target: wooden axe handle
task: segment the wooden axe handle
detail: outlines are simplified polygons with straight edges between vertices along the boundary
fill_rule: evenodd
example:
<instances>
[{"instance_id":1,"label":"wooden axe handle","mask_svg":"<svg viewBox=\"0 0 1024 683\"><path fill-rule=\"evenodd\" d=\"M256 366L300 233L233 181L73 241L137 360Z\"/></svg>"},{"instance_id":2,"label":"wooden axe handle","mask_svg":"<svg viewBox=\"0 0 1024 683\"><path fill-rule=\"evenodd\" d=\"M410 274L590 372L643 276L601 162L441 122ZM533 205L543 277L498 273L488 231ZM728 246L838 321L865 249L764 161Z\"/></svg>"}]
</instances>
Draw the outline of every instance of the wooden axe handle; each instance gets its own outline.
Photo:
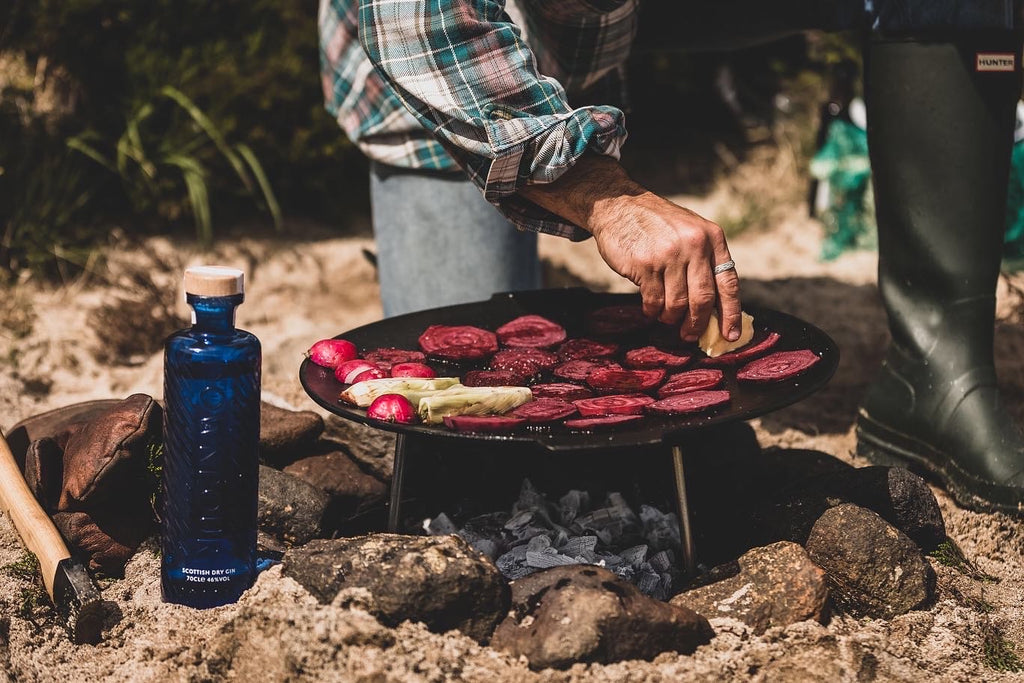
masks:
<instances>
[{"instance_id":1,"label":"wooden axe handle","mask_svg":"<svg viewBox=\"0 0 1024 683\"><path fill-rule=\"evenodd\" d=\"M62 537L27 485L4 436L0 430L0 507L9 515L26 547L38 558L45 587L52 600L56 601L54 593L54 579L61 561L70 558L70 553Z\"/></svg>"}]
</instances>

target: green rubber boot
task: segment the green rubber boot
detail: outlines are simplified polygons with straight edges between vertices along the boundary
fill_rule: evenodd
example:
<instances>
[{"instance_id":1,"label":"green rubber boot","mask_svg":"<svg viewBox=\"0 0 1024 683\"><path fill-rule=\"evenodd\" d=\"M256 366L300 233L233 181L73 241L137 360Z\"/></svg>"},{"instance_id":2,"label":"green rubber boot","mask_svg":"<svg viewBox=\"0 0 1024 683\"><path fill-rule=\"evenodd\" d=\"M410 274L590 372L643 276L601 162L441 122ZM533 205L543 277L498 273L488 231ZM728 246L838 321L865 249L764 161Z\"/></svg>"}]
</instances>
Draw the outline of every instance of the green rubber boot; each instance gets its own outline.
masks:
<instances>
[{"instance_id":1,"label":"green rubber boot","mask_svg":"<svg viewBox=\"0 0 1024 683\"><path fill-rule=\"evenodd\" d=\"M995 289L999 273L1015 106L1020 94L1020 41L1017 33L973 33L955 43L936 41L873 42L867 52L865 76L869 137L879 232L879 286L889 319L892 341L879 376L867 392L857 422L858 452L876 463L908 465L941 484L963 508L1024 515L1024 440L1001 407L993 361Z\"/></svg>"}]
</instances>

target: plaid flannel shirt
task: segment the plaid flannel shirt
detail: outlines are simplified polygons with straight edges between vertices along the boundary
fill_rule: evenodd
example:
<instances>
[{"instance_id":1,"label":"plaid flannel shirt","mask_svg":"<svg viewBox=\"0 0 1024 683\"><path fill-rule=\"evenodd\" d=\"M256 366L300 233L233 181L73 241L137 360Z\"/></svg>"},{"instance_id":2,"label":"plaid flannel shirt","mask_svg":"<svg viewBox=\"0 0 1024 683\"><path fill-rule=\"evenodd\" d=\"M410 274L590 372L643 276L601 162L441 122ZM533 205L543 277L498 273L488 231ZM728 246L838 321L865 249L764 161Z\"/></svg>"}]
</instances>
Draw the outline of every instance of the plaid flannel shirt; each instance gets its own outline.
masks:
<instances>
[{"instance_id":1,"label":"plaid flannel shirt","mask_svg":"<svg viewBox=\"0 0 1024 683\"><path fill-rule=\"evenodd\" d=\"M517 195L524 184L553 182L588 150L617 158L626 135L623 112L613 106L570 107L565 91L578 92L623 69L636 30L637 0L522 0L506 9L504 0L321 0L319 14L322 81L326 107L357 146L373 160L401 167L440 170L462 169L490 201L519 228L541 231L577 240L586 238L588 233Z\"/></svg>"}]
</instances>

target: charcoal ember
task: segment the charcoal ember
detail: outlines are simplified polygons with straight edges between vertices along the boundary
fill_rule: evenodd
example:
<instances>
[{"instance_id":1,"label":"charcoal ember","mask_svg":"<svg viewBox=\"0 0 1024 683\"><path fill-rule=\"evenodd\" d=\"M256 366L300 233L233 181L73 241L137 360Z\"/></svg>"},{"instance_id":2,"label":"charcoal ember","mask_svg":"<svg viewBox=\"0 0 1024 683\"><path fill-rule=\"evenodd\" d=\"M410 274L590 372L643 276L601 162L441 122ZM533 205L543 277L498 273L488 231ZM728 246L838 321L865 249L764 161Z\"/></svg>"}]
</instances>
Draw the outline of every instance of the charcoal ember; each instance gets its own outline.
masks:
<instances>
[{"instance_id":1,"label":"charcoal ember","mask_svg":"<svg viewBox=\"0 0 1024 683\"><path fill-rule=\"evenodd\" d=\"M288 551L283 558L283 573L301 584L323 604L331 603L341 590L348 588L363 588L372 596L366 607L381 623L393 627L406 620L422 622L432 631L442 633L455 629L480 642L487 641L496 625L507 613L509 605L509 589L497 567L456 536L407 536L392 534L374 534L360 537L318 540Z\"/></svg>"},{"instance_id":2,"label":"charcoal ember","mask_svg":"<svg viewBox=\"0 0 1024 683\"><path fill-rule=\"evenodd\" d=\"M816 522L807 541L806 548L811 560L826 571L831 598L839 608L857 617L864 616L889 619L923 605L934 596L935 575L920 549L908 536L891 525L874 512L850 503L828 509Z\"/></svg>"},{"instance_id":3,"label":"charcoal ember","mask_svg":"<svg viewBox=\"0 0 1024 683\"><path fill-rule=\"evenodd\" d=\"M794 377L806 371L820 361L820 356L808 349L776 352L750 362L743 366L737 373L737 379L741 381L760 382L769 382L780 381Z\"/></svg>"},{"instance_id":4,"label":"charcoal ember","mask_svg":"<svg viewBox=\"0 0 1024 683\"><path fill-rule=\"evenodd\" d=\"M664 368L670 370L681 368L691 361L692 355L685 353L677 354L662 350L654 346L646 346L627 351L624 357L624 363L627 367L637 369L651 369Z\"/></svg>"},{"instance_id":5,"label":"charcoal ember","mask_svg":"<svg viewBox=\"0 0 1024 683\"><path fill-rule=\"evenodd\" d=\"M661 573L667 572L674 567L674 558L671 552L667 550L663 550L651 555L648 559L648 561L655 570Z\"/></svg>"},{"instance_id":6,"label":"charcoal ember","mask_svg":"<svg viewBox=\"0 0 1024 683\"><path fill-rule=\"evenodd\" d=\"M602 416L571 419L565 421L564 424L568 429L584 431L600 431L618 429L631 424L636 424L644 419L642 415L600 415Z\"/></svg>"},{"instance_id":7,"label":"charcoal ember","mask_svg":"<svg viewBox=\"0 0 1024 683\"><path fill-rule=\"evenodd\" d=\"M534 399L547 398L558 398L567 401L593 397L593 392L587 387L573 383L564 382L560 383L550 383L534 384L530 386Z\"/></svg>"},{"instance_id":8,"label":"charcoal ember","mask_svg":"<svg viewBox=\"0 0 1024 683\"><path fill-rule=\"evenodd\" d=\"M515 581L512 587L512 609L493 635L491 646L515 656L525 656L532 669L565 668L580 662L596 662L607 663L630 659L650 659L662 652L671 651L689 653L710 640L714 633L705 619L693 611L646 597L635 587L602 568L584 565L574 565L543 570Z\"/></svg>"},{"instance_id":9,"label":"charcoal ember","mask_svg":"<svg viewBox=\"0 0 1024 683\"><path fill-rule=\"evenodd\" d=\"M530 377L542 371L552 369L561 362L555 354L544 350L531 348L517 348L515 349L504 349L497 352L491 359L490 368L494 370L506 370L526 377Z\"/></svg>"},{"instance_id":10,"label":"charcoal ember","mask_svg":"<svg viewBox=\"0 0 1024 683\"><path fill-rule=\"evenodd\" d=\"M806 551L796 543L779 542L750 550L734 562L714 568L702 582L706 584L684 592L672 598L671 604L687 607L708 617L729 617L747 623L758 636L771 627L783 627L806 620L824 621L827 615L828 588L824 571L812 562Z\"/></svg>"},{"instance_id":11,"label":"charcoal ember","mask_svg":"<svg viewBox=\"0 0 1024 683\"><path fill-rule=\"evenodd\" d=\"M717 369L709 368L705 369L697 369L670 375L663 385L658 389L657 394L660 398L666 398L670 396L706 389L710 389L720 385L724 378L724 373Z\"/></svg>"},{"instance_id":12,"label":"charcoal ember","mask_svg":"<svg viewBox=\"0 0 1024 683\"><path fill-rule=\"evenodd\" d=\"M619 349L619 344L582 338L568 340L557 348L557 356L563 361L574 360L592 360L609 358L615 355Z\"/></svg>"},{"instance_id":13,"label":"charcoal ember","mask_svg":"<svg viewBox=\"0 0 1024 683\"><path fill-rule=\"evenodd\" d=\"M464 325L458 326L431 325L420 336L418 342L422 351L432 358L448 361L459 361L478 360L491 357L498 349L497 336L492 332L473 326Z\"/></svg>"},{"instance_id":14,"label":"charcoal ember","mask_svg":"<svg viewBox=\"0 0 1024 683\"><path fill-rule=\"evenodd\" d=\"M669 415L691 414L713 409L729 402L730 396L729 392L724 390L702 390L671 396L657 401L645 407L645 411L652 414Z\"/></svg>"},{"instance_id":15,"label":"charcoal ember","mask_svg":"<svg viewBox=\"0 0 1024 683\"><path fill-rule=\"evenodd\" d=\"M496 330L498 340L502 345L510 347L547 348L560 344L566 339L566 330L560 325L539 315L524 315L510 321Z\"/></svg>"},{"instance_id":16,"label":"charcoal ember","mask_svg":"<svg viewBox=\"0 0 1024 683\"><path fill-rule=\"evenodd\" d=\"M571 490L559 499L559 508L561 519L564 524L572 524L581 511L588 509L590 504L589 495L586 491L575 490Z\"/></svg>"},{"instance_id":17,"label":"charcoal ember","mask_svg":"<svg viewBox=\"0 0 1024 683\"><path fill-rule=\"evenodd\" d=\"M540 398L528 402L519 406L512 411L511 416L522 418L532 423L547 423L560 421L577 413L577 408L573 404L561 399L553 398Z\"/></svg>"},{"instance_id":18,"label":"charcoal ember","mask_svg":"<svg viewBox=\"0 0 1024 683\"><path fill-rule=\"evenodd\" d=\"M582 417L594 417L608 415L633 415L642 414L647 407L655 403L653 398L644 394L629 394L625 395L609 395L586 399L577 400L573 402Z\"/></svg>"},{"instance_id":19,"label":"charcoal ember","mask_svg":"<svg viewBox=\"0 0 1024 683\"><path fill-rule=\"evenodd\" d=\"M654 321L645 316L640 305L616 305L596 309L588 313L586 319L586 325L589 333L599 337L610 336L625 336L646 330Z\"/></svg>"},{"instance_id":20,"label":"charcoal ember","mask_svg":"<svg viewBox=\"0 0 1024 683\"><path fill-rule=\"evenodd\" d=\"M593 388L600 392L619 394L639 392L640 393L653 391L661 384L667 372L663 369L637 370L618 369L605 367L593 370L587 377L586 382Z\"/></svg>"},{"instance_id":21,"label":"charcoal ember","mask_svg":"<svg viewBox=\"0 0 1024 683\"><path fill-rule=\"evenodd\" d=\"M422 351L402 349L393 347L384 347L371 350L362 355L363 359L373 363L386 372L390 372L391 366L401 363L415 362L422 363L427 359Z\"/></svg>"},{"instance_id":22,"label":"charcoal ember","mask_svg":"<svg viewBox=\"0 0 1024 683\"><path fill-rule=\"evenodd\" d=\"M599 368L605 367L612 368L621 369L621 365L609 360L594 360L579 359L563 362L553 369L554 376L563 379L578 382L585 382L590 373Z\"/></svg>"},{"instance_id":23,"label":"charcoal ember","mask_svg":"<svg viewBox=\"0 0 1024 683\"><path fill-rule=\"evenodd\" d=\"M738 365L763 355L776 346L781 338L778 333L771 331L763 331L756 333L751 343L739 349L713 357L702 358L698 363L699 367L717 367Z\"/></svg>"},{"instance_id":24,"label":"charcoal ember","mask_svg":"<svg viewBox=\"0 0 1024 683\"><path fill-rule=\"evenodd\" d=\"M507 370L473 370L465 373L462 379L462 383L466 386L472 387L517 386L525 386L525 382L529 375L517 374Z\"/></svg>"},{"instance_id":25,"label":"charcoal ember","mask_svg":"<svg viewBox=\"0 0 1024 683\"><path fill-rule=\"evenodd\" d=\"M644 562L646 559L648 551L648 546L645 544L641 544L623 550L618 553L623 560L630 565L637 566Z\"/></svg>"},{"instance_id":26,"label":"charcoal ember","mask_svg":"<svg viewBox=\"0 0 1024 683\"><path fill-rule=\"evenodd\" d=\"M441 535L457 534L458 530L456 526L446 514L442 512L432 519L426 522L425 529L430 536Z\"/></svg>"},{"instance_id":27,"label":"charcoal ember","mask_svg":"<svg viewBox=\"0 0 1024 683\"><path fill-rule=\"evenodd\" d=\"M593 562L598 539L596 536L584 535L571 538L559 549L566 555L576 558L583 558L588 562Z\"/></svg>"},{"instance_id":28,"label":"charcoal ember","mask_svg":"<svg viewBox=\"0 0 1024 683\"><path fill-rule=\"evenodd\" d=\"M676 548L681 547L681 536L678 517L675 513L664 513L649 505L643 504L640 509L639 516L643 529L642 536L652 548L661 551L670 548Z\"/></svg>"}]
</instances>

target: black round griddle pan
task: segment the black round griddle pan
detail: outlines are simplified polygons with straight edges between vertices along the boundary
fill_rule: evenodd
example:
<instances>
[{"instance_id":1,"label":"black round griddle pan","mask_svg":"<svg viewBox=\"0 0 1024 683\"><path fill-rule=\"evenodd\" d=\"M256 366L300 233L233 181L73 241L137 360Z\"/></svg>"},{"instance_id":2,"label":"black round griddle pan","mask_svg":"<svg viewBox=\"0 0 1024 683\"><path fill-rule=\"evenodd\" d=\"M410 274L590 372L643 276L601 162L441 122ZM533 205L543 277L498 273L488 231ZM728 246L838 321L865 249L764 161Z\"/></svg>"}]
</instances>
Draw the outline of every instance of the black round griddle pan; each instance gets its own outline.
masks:
<instances>
[{"instance_id":1,"label":"black round griddle pan","mask_svg":"<svg viewBox=\"0 0 1024 683\"><path fill-rule=\"evenodd\" d=\"M802 375L784 381L762 384L738 383L735 377L736 368L725 368L725 387L731 394L731 403L711 413L688 416L650 416L624 429L608 432L578 432L559 426L529 427L507 435L453 432L443 426L407 425L384 422L367 418L365 410L342 403L338 398L345 386L336 380L331 371L304 359L300 369L300 379L304 388L315 402L338 416L392 432L458 439L538 444L552 451L572 451L675 443L682 432L738 420L746 420L766 414L804 399L826 384L837 368L840 353L833 340L819 329L793 316L767 308L745 305L745 310L754 316L756 328L776 331L782 338L773 351L810 349L822 359ZM489 300L422 311L386 319L350 330L336 336L353 342L362 351L383 347L418 349L418 337L429 325L472 325L493 330L519 315L538 314L562 324L570 337L586 337L585 318L587 312L604 306L640 304L639 295L594 293L581 287L496 294ZM432 363L440 376L459 376L472 366L459 368Z\"/></svg>"}]
</instances>

